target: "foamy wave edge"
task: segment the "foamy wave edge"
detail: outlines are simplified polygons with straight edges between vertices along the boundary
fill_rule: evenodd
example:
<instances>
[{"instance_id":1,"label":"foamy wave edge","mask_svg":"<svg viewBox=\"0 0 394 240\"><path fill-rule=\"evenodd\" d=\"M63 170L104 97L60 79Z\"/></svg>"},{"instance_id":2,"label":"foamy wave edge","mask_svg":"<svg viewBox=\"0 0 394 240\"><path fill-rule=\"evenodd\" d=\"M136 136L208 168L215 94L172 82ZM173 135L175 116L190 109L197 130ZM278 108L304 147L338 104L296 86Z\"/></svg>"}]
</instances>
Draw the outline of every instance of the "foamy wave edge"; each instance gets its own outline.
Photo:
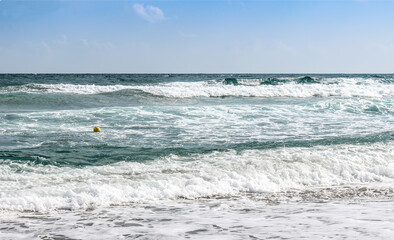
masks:
<instances>
[{"instance_id":1,"label":"foamy wave edge","mask_svg":"<svg viewBox=\"0 0 394 240\"><path fill-rule=\"evenodd\" d=\"M277 198L278 194L285 197L289 194L294 195L312 192L320 195L324 199L336 196L332 191L322 191L322 188L339 188L338 192L345 196L348 191L343 186L356 186L350 189L356 197L355 188L365 193L363 185L374 184L373 191L377 197L388 192L393 193L392 183L394 182L394 144L377 143L370 145L349 145L308 148L296 148L261 150L249 150L239 154L234 151L199 154L188 157L181 157L174 155L155 161L147 163L125 162L104 166L76 168L34 165L3 160L0 166L0 210L5 211L39 211L87 209L94 207L134 203L144 203L182 199L190 199L237 196L241 194L259 194L269 198Z\"/></svg>"},{"instance_id":2,"label":"foamy wave edge","mask_svg":"<svg viewBox=\"0 0 394 240\"><path fill-rule=\"evenodd\" d=\"M155 85L140 85L136 86L122 85L87 85L65 84L31 84L15 87L8 87L0 91L1 94L10 93L18 93L22 92L29 93L77 94L98 94L119 92L120 95L122 90L139 90L159 97L176 98L213 97L262 97L266 98L273 97L290 97L299 98L322 97L338 96L339 97L394 97L394 88L390 85L385 84L367 85L360 85L353 82L347 83L343 82L339 84L300 84L290 83L279 85L226 85L222 83L196 82L175 82Z\"/></svg>"}]
</instances>

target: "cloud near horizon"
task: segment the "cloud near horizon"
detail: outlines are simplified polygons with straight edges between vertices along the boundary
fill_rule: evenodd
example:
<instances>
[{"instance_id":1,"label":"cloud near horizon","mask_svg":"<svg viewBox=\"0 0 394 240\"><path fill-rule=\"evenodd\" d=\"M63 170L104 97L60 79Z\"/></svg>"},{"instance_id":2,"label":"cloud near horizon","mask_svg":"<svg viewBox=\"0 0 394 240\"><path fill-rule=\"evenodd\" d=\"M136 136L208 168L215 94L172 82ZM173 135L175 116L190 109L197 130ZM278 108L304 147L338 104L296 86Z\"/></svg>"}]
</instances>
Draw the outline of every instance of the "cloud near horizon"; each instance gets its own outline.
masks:
<instances>
[{"instance_id":1,"label":"cloud near horizon","mask_svg":"<svg viewBox=\"0 0 394 240\"><path fill-rule=\"evenodd\" d=\"M165 18L163 11L159 8L151 5L146 6L146 7L142 4L135 4L134 3L133 8L135 12L136 13L145 20L150 22L153 23L159 21L166 19Z\"/></svg>"}]
</instances>

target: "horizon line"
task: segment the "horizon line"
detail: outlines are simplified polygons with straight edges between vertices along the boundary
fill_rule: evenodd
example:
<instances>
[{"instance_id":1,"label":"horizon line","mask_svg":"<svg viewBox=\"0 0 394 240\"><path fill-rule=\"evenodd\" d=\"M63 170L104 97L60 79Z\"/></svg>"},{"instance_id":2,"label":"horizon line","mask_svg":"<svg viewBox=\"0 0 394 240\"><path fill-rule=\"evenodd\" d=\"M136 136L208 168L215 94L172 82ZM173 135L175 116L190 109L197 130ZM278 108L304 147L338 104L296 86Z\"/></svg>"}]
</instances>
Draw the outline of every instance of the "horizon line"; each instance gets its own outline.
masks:
<instances>
[{"instance_id":1,"label":"horizon line","mask_svg":"<svg viewBox=\"0 0 394 240\"><path fill-rule=\"evenodd\" d=\"M271 75L275 74L282 75L280 74L287 75L318 75L316 74L324 75L347 74L351 75L364 74L373 74L390 75L394 74L394 72L349 72L350 73L342 72L336 72L338 73L330 72L302 72L298 73L284 72L279 73L277 72L268 72L264 73L252 72L198 72L162 72L152 73L136 72L132 73L122 72L0 72L0 75L6 75L10 74L16 75L20 74L21 75L26 74L30 75L61 74L65 75L70 74L68 75L79 74L87 74L91 75L108 74L120 75L124 74L135 75L163 75L167 74L188 75L195 75L202 74L206 75L210 74L215 75L224 74L228 75L229 74L264 74Z\"/></svg>"}]
</instances>

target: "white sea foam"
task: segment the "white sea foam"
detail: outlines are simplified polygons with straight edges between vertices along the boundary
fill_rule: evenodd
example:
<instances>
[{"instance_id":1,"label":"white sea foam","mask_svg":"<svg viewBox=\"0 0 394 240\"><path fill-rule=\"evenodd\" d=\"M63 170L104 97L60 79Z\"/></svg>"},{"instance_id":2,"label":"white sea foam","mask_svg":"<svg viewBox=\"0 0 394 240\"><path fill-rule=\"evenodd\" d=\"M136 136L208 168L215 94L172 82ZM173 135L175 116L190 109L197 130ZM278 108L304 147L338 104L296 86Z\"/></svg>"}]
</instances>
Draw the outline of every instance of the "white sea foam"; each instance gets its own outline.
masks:
<instances>
[{"instance_id":1,"label":"white sea foam","mask_svg":"<svg viewBox=\"0 0 394 240\"><path fill-rule=\"evenodd\" d=\"M315 189L328 188L342 188L339 186L351 186L359 188L365 185L372 184L370 195L382 195L393 192L389 184L394 182L394 144L377 143L370 145L344 145L308 148L294 148L263 150L250 150L239 153L233 151L219 152L181 157L174 155L148 163L122 162L110 165L79 168L60 167L18 163L2 160L0 167L0 209L4 211L49 211L55 209L85 209L93 207L132 203L144 203L173 200L181 198L192 199L219 196L237 196L244 193L266 194L267 199L274 193L283 195L306 192L314 192L324 198L347 195L346 187L341 194L333 194L328 190L321 191ZM358 191L351 190L348 195L357 195ZM386 192L387 187L391 190Z\"/></svg>"},{"instance_id":2,"label":"white sea foam","mask_svg":"<svg viewBox=\"0 0 394 240\"><path fill-rule=\"evenodd\" d=\"M242 85L225 85L221 84L211 85L203 83L173 83L161 86L147 86L140 89L154 95L175 98L206 97L228 97L232 96L237 97L292 97L300 98L337 96L344 97L389 97L394 96L394 88L382 85L373 86L345 84L332 85L324 84L299 84L291 83L280 85L260 85L256 86Z\"/></svg>"},{"instance_id":3,"label":"white sea foam","mask_svg":"<svg viewBox=\"0 0 394 240\"><path fill-rule=\"evenodd\" d=\"M128 85L89 85L67 84L29 84L21 86L14 86L1 89L0 93L20 92L37 93L52 93L75 94L95 94L115 92L127 89L134 90L140 90L158 96L173 98L212 97L294 97L298 98L321 97L337 96L344 97L394 97L394 89L392 84L384 84L376 82L372 83L364 79L363 81L355 79L336 79L340 82L336 84L317 83L313 84L298 84L293 82L277 85L258 85L256 79L239 79L240 85L227 85L219 81L201 82L175 82L152 85L138 85L134 86Z\"/></svg>"},{"instance_id":4,"label":"white sea foam","mask_svg":"<svg viewBox=\"0 0 394 240\"><path fill-rule=\"evenodd\" d=\"M354 99L320 98L318 99L301 99L285 105L282 101L258 101L258 104L202 105L149 106L94 108L75 110L0 113L0 120L2 124L0 130L4 141L7 136L13 142L7 141L7 149L31 148L40 145L52 144L58 142L61 135L69 146L85 144L109 144L118 147L149 147L153 146L166 148L175 147L199 147L209 146L226 147L226 143L235 145L249 142L306 141L324 139L331 140L337 138L354 139L358 137L370 139L384 137L394 130L394 106L391 99ZM103 133L99 135L91 135L93 124L99 126L103 129ZM370 110L375 111L371 115Z\"/></svg>"},{"instance_id":5,"label":"white sea foam","mask_svg":"<svg viewBox=\"0 0 394 240\"><path fill-rule=\"evenodd\" d=\"M125 89L132 89L133 87L125 85L105 85L83 84L40 84L34 83L32 84L28 84L20 86L12 86L1 89L0 93L14 93L18 92L37 93L52 93L73 94L96 94L109 92L113 92Z\"/></svg>"},{"instance_id":6,"label":"white sea foam","mask_svg":"<svg viewBox=\"0 0 394 240\"><path fill-rule=\"evenodd\" d=\"M266 239L274 238L279 239L319 239L323 236L328 239L356 239L361 240L380 239L391 240L394 233L393 224L393 217L394 211L392 207L394 200L387 200L356 199L331 202L281 202L281 204L268 204L263 201L254 201L246 198L226 199L216 199L193 201L183 201L163 203L159 202L148 204L135 204L94 209L89 211L59 211L47 213L24 212L20 213L12 212L0 215L1 239L34 239L38 236L43 239L135 239L139 238L146 239L211 239L215 240Z\"/></svg>"}]
</instances>

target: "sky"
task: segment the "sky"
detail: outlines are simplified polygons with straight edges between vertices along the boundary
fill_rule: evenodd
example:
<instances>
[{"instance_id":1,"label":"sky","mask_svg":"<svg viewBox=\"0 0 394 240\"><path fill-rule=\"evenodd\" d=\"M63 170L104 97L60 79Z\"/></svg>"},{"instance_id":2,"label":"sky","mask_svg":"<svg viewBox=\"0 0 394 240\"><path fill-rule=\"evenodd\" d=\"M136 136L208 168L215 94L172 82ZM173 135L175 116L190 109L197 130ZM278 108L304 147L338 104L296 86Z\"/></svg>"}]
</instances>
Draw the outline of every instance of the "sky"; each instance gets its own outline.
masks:
<instances>
[{"instance_id":1,"label":"sky","mask_svg":"<svg viewBox=\"0 0 394 240\"><path fill-rule=\"evenodd\" d=\"M213 0L158 0L154 1L128 0L0 0L0 73L394 73L394 0Z\"/></svg>"}]
</instances>

